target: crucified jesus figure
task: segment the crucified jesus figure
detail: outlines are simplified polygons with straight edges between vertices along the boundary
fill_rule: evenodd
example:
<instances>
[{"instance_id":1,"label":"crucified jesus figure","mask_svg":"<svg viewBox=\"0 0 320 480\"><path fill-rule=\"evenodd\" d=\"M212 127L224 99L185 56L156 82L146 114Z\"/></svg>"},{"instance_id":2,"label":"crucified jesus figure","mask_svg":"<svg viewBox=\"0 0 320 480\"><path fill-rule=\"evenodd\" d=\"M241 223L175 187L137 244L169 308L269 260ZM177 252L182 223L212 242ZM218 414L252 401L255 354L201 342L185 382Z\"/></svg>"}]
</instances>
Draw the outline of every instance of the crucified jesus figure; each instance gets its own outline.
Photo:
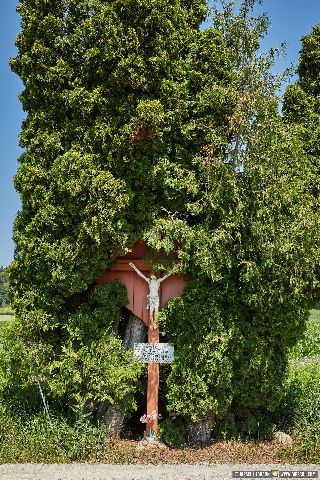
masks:
<instances>
[{"instance_id":1,"label":"crucified jesus figure","mask_svg":"<svg viewBox=\"0 0 320 480\"><path fill-rule=\"evenodd\" d=\"M159 295L159 291L160 285L165 279L169 277L172 273L167 274L161 278L157 278L154 274L151 274L149 278L144 275L131 261L129 265L135 270L137 274L147 282L149 286L148 303L147 308L149 309L150 321L150 329L152 330L158 328L157 319L157 315L159 308L160 302Z\"/></svg>"}]
</instances>

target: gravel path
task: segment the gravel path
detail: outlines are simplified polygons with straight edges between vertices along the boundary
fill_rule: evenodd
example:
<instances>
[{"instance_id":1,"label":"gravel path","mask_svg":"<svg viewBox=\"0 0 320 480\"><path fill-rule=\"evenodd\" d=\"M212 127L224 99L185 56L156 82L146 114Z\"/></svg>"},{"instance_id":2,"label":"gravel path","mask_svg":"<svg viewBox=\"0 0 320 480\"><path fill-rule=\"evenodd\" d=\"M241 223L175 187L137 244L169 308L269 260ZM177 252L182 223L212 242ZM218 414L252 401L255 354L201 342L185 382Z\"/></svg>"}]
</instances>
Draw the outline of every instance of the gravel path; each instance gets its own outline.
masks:
<instances>
[{"instance_id":1,"label":"gravel path","mask_svg":"<svg viewBox=\"0 0 320 480\"><path fill-rule=\"evenodd\" d=\"M283 464L273 465L268 464L250 465L246 464L238 465L207 465L203 464L197 465L188 465L184 464L172 465L119 465L101 464L75 463L73 464L55 464L51 465L31 464L0 465L0 479L3 480L201 480L232 479L232 471L269 471L274 469L290 471L311 471L318 472L320 465L287 465ZM298 476L294 478L302 478Z\"/></svg>"}]
</instances>

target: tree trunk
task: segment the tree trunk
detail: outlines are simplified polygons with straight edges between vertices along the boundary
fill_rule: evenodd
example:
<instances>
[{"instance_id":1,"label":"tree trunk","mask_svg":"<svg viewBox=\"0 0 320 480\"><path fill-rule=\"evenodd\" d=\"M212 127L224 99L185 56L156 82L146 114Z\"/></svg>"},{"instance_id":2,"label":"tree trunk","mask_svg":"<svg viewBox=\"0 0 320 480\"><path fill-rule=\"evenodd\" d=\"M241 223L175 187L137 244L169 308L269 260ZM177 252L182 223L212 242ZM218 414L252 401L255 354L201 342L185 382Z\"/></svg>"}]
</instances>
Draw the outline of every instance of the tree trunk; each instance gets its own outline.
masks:
<instances>
[{"instance_id":1,"label":"tree trunk","mask_svg":"<svg viewBox=\"0 0 320 480\"><path fill-rule=\"evenodd\" d=\"M114 436L119 436L121 432L123 425L125 414L125 405L121 402L106 408L104 402L98 406L97 417L103 419L109 433ZM142 320L135 316L134 314L130 313L124 335L123 341L125 349L133 349L134 343L141 343L145 342L147 332L147 328Z\"/></svg>"},{"instance_id":2,"label":"tree trunk","mask_svg":"<svg viewBox=\"0 0 320 480\"><path fill-rule=\"evenodd\" d=\"M134 343L144 343L146 339L147 332L147 328L142 320L141 320L133 314L130 314L124 335L124 339L123 341L125 349L129 349L129 348L133 349Z\"/></svg>"},{"instance_id":3,"label":"tree trunk","mask_svg":"<svg viewBox=\"0 0 320 480\"><path fill-rule=\"evenodd\" d=\"M119 436L121 432L123 424L125 412L124 406L121 402L107 407L106 406L105 402L100 402L97 408L97 418L102 421L106 426L109 436Z\"/></svg>"},{"instance_id":4,"label":"tree trunk","mask_svg":"<svg viewBox=\"0 0 320 480\"><path fill-rule=\"evenodd\" d=\"M190 423L188 426L188 440L190 444L197 445L205 445L210 443L211 439L211 434L213 427L213 416L209 416L195 423Z\"/></svg>"}]
</instances>

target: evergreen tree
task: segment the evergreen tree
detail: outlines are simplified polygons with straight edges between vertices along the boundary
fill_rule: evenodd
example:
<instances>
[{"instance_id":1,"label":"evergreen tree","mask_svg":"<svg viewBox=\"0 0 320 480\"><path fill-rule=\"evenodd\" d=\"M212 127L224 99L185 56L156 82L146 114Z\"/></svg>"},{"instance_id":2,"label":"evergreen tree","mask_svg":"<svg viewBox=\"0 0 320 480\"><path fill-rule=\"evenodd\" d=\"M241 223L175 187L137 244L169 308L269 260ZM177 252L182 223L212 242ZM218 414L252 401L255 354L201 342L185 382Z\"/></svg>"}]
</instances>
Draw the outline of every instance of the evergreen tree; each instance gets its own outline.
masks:
<instances>
[{"instance_id":1,"label":"evergreen tree","mask_svg":"<svg viewBox=\"0 0 320 480\"><path fill-rule=\"evenodd\" d=\"M320 25L315 26L310 34L302 38L302 47L297 72L299 78L297 82L291 85L286 89L283 107L284 118L289 123L299 125L301 130L301 138L303 142L305 151L309 158L312 158L315 166L314 177L312 181L312 187L310 191L315 198L319 195L319 168L320 146L320 75L319 61L320 55Z\"/></svg>"},{"instance_id":2,"label":"evergreen tree","mask_svg":"<svg viewBox=\"0 0 320 480\"><path fill-rule=\"evenodd\" d=\"M15 327L31 366L21 384L31 384L34 369L41 377L50 396L64 406L90 402L125 402L127 409L134 408L134 393L141 370L121 344L116 326L127 295L121 284L96 286L96 280L117 253L125 253L135 241L143 239L150 247L152 267L165 270L178 258L181 272L191 275L184 296L171 302L161 314L163 334L176 345L176 358L168 378L167 407L171 417L184 416L195 432L199 423L207 422L209 433L213 425L253 432L261 420L277 407L286 367L287 350L299 338L318 287L319 228L315 197L308 194L315 166L303 150L296 126L284 125L277 112L276 83L270 73L274 52L264 58L257 53L268 23L265 16L252 18L253 0L243 0L238 13L234 13L235 2L223 2L223 11L213 10L213 25L201 32L200 25L207 15L205 0L114 0L107 2L100 0L21 0L22 29L17 41L19 53L11 65L26 85L20 99L27 114L20 141L24 151L15 183L23 203L15 224L16 257L11 267L11 294L18 319ZM21 361L18 353L12 360Z\"/></svg>"},{"instance_id":3,"label":"evergreen tree","mask_svg":"<svg viewBox=\"0 0 320 480\"><path fill-rule=\"evenodd\" d=\"M163 219L158 219L158 240L152 243L158 247L184 240L185 249L180 254L193 276L182 298L172 301L163 315L162 322L169 337L176 344L176 358L168 379L168 409L172 414L187 417L192 424L191 434L198 430L203 436L203 423L210 429L215 422L216 430L225 433L245 432L253 434L266 428L282 395L282 384L286 373L288 349L295 343L303 331L309 310L315 303L319 293L319 220L318 197L314 190L319 163L304 150L300 137L300 128L283 123L278 114L277 90L281 80L270 73L277 52L273 49L266 57L258 54L260 39L267 32L268 21L265 16L252 17L253 1L243 1L238 13L234 8L234 2L223 2L223 12L214 11L214 25L224 45L230 48L232 74L227 97L233 100L232 114L224 118L225 141L220 152L212 140L201 150L198 158L210 166L206 182L203 174L198 203L198 224L190 226L176 219L176 226ZM206 92L212 92L215 85L208 81Z\"/></svg>"},{"instance_id":4,"label":"evergreen tree","mask_svg":"<svg viewBox=\"0 0 320 480\"><path fill-rule=\"evenodd\" d=\"M1 266L0 267L0 306L6 306L10 304L10 303L8 295L8 274L5 268Z\"/></svg>"},{"instance_id":5,"label":"evergreen tree","mask_svg":"<svg viewBox=\"0 0 320 480\"><path fill-rule=\"evenodd\" d=\"M106 267L110 266L116 253L125 253L163 211L185 212L185 205L194 194L193 181L196 169L193 163L193 143L185 126L191 114L192 99L188 87L188 67L186 59L188 44L199 35L199 27L207 12L205 1L148 1L57 0L49 3L43 0L22 0L18 8L22 21L22 29L17 39L18 55L12 62L12 68L23 80L25 88L21 95L22 105L27 114L21 134L21 146L25 148L14 184L21 195L22 209L15 222L16 256L11 268L11 294L20 324L20 334L29 348L30 362L47 384L48 393L70 405L92 400L112 403L125 398L129 409L132 404L132 392L141 368L130 360L130 354L122 352L115 327L122 306L126 304L126 291L119 285L96 286L96 280ZM110 371L104 373L94 360L109 342L114 351L112 378L117 379L116 387L109 379ZM84 373L87 363L91 363L91 374L99 386L99 394ZM102 375L109 387L97 378Z\"/></svg>"}]
</instances>

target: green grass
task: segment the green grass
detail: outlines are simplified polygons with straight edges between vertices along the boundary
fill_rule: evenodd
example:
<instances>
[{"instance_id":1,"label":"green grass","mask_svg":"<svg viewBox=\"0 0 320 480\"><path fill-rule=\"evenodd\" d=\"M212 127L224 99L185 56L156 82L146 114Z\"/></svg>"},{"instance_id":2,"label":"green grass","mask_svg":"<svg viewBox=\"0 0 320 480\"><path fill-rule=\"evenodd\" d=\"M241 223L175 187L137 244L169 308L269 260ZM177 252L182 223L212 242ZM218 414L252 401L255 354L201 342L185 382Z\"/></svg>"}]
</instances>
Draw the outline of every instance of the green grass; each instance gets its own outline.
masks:
<instances>
[{"instance_id":1,"label":"green grass","mask_svg":"<svg viewBox=\"0 0 320 480\"><path fill-rule=\"evenodd\" d=\"M5 316L11 315L12 317L14 314L14 313L13 309L9 306L4 306L6 307L0 307L0 316L6 315ZM1 316L0 318L1 320Z\"/></svg>"},{"instance_id":2,"label":"green grass","mask_svg":"<svg viewBox=\"0 0 320 480\"><path fill-rule=\"evenodd\" d=\"M50 426L47 419L43 414L15 415L0 405L0 463L28 463L32 462L57 463L88 460L94 461L103 456L107 456L108 441L105 428L92 425L85 416L72 424L68 423L64 417L52 417Z\"/></svg>"},{"instance_id":3,"label":"green grass","mask_svg":"<svg viewBox=\"0 0 320 480\"><path fill-rule=\"evenodd\" d=\"M5 329L7 325L9 325L12 321L13 323L14 317L15 319L14 315L4 314L0 314L0 334Z\"/></svg>"},{"instance_id":4,"label":"green grass","mask_svg":"<svg viewBox=\"0 0 320 480\"><path fill-rule=\"evenodd\" d=\"M14 318L14 316L12 315L0 315L0 322L12 321Z\"/></svg>"},{"instance_id":5,"label":"green grass","mask_svg":"<svg viewBox=\"0 0 320 480\"><path fill-rule=\"evenodd\" d=\"M291 361L289 367L289 376L286 388L286 394L283 400L280 411L280 418L279 428L291 434L294 440L294 444L293 448L287 447L283 449L283 454L286 459L293 463L320 463L320 310L311 310L304 336L290 352Z\"/></svg>"},{"instance_id":6,"label":"green grass","mask_svg":"<svg viewBox=\"0 0 320 480\"><path fill-rule=\"evenodd\" d=\"M310 311L310 315L309 319L307 323L307 328L305 332L304 336L292 349L290 353L290 358L295 359L309 357L313 357L320 356L320 310L314 309Z\"/></svg>"},{"instance_id":7,"label":"green grass","mask_svg":"<svg viewBox=\"0 0 320 480\"><path fill-rule=\"evenodd\" d=\"M14 320L14 313L13 309L9 306L5 306L7 307L0 307L0 330L2 330L8 322L10 322Z\"/></svg>"}]
</instances>

